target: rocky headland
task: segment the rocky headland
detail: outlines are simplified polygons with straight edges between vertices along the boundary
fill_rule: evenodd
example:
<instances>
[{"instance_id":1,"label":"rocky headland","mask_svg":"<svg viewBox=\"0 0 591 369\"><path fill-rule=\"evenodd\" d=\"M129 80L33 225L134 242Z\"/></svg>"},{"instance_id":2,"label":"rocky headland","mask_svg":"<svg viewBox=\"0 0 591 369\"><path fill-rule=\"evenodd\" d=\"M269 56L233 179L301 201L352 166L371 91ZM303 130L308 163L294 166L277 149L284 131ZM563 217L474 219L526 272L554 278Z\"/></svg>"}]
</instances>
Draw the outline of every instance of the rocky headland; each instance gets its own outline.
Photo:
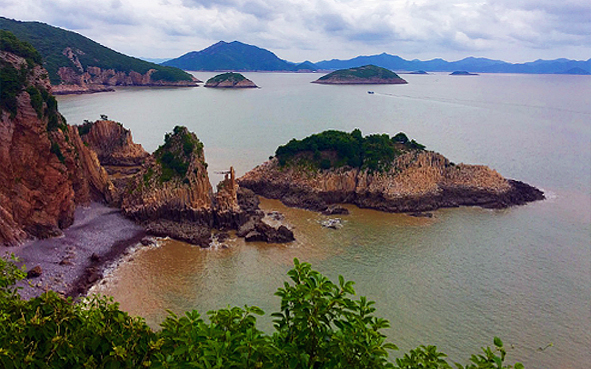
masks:
<instances>
[{"instance_id":1,"label":"rocky headland","mask_svg":"<svg viewBox=\"0 0 591 369\"><path fill-rule=\"evenodd\" d=\"M211 78L205 83L204 87L217 88L257 88L258 86L253 82L242 75L243 74L232 72L220 74Z\"/></svg>"},{"instance_id":2,"label":"rocky headland","mask_svg":"<svg viewBox=\"0 0 591 369\"><path fill-rule=\"evenodd\" d=\"M15 245L31 238L44 238L62 235L62 230L72 224L76 206L94 201L110 201L112 194L112 186L105 171L101 166L95 153L84 145L76 129L66 124L65 120L57 110L57 102L51 94L51 87L45 70L40 64L41 59L33 48L6 34L2 39L12 46L0 51L0 67L2 71L0 113L0 245Z\"/></svg>"},{"instance_id":3,"label":"rocky headland","mask_svg":"<svg viewBox=\"0 0 591 369\"><path fill-rule=\"evenodd\" d=\"M454 164L440 154L427 150L401 133L393 137L385 135L373 135L363 138L357 130L350 134L342 132L328 131L300 141L294 140L278 149L275 157L247 173L239 179L239 184L262 196L280 200L287 205L325 212L331 204L349 203L361 207L390 212L425 212L447 207L478 206L485 208L503 208L543 199L542 191L520 181L506 179L493 169L480 165Z\"/></svg>"},{"instance_id":4,"label":"rocky headland","mask_svg":"<svg viewBox=\"0 0 591 369\"><path fill-rule=\"evenodd\" d=\"M332 72L311 83L324 84L407 84L408 82L393 72L385 68L374 66L376 65L367 65L348 69L343 69Z\"/></svg>"}]
</instances>

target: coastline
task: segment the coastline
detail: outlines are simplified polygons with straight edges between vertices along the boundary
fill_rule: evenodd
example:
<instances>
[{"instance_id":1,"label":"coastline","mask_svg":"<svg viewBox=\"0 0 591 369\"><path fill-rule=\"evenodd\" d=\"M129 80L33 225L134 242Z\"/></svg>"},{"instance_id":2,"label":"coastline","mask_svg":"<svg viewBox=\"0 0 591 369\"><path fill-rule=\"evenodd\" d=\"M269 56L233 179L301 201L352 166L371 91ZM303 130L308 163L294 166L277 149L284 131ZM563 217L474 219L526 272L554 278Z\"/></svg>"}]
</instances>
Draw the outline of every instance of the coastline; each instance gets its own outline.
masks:
<instances>
[{"instance_id":1,"label":"coastline","mask_svg":"<svg viewBox=\"0 0 591 369\"><path fill-rule=\"evenodd\" d=\"M40 295L47 290L52 290L64 295L75 297L85 294L92 285L101 279L105 268L118 259L130 247L137 245L147 235L143 227L122 216L119 209L109 207L104 204L94 202L86 206L79 206L76 210L74 224L63 231L63 236L54 238L28 241L21 246L4 248L2 254L14 253L20 260L19 265L26 265L27 271L38 265L43 270L40 276L21 281L16 285L23 288L19 291L23 299L29 299Z\"/></svg>"}]
</instances>

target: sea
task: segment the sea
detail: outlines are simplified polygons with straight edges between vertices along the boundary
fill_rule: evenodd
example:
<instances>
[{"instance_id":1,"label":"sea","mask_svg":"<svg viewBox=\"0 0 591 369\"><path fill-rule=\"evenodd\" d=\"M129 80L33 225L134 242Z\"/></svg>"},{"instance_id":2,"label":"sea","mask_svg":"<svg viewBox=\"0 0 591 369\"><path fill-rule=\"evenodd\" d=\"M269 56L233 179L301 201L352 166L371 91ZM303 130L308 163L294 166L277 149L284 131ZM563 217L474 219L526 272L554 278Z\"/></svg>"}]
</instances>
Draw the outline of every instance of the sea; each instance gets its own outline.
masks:
<instances>
[{"instance_id":1,"label":"sea","mask_svg":"<svg viewBox=\"0 0 591 369\"><path fill-rule=\"evenodd\" d=\"M92 291L110 295L130 314L143 317L155 329L169 314L198 309L204 317L209 310L233 306L256 305L267 313L258 319L260 328L273 332L272 313L280 310L280 299L273 294L287 280L294 258L311 263L312 267L337 282L339 275L355 282L356 294L377 302L375 315L389 320L391 327L384 332L401 350L391 352L392 359L419 345L435 345L452 360L464 364L498 335L508 349L508 362L522 361L526 368L591 368L591 77L562 75L484 74L476 76L451 76L446 73L403 75L408 85L321 85L309 83L322 76L318 73L245 73L260 89L226 90L203 88L117 88L116 92L58 97L59 109L71 125L98 119L103 114L131 129L135 141L151 152L163 143L163 136L177 125L187 126L204 144L210 179L214 185L223 178L219 173L233 166L239 176L267 160L281 144L329 129L394 134L400 132L457 163L485 164L508 178L520 180L544 190L547 200L497 211L468 207L437 210L432 218L417 218L402 214L391 214L349 206L350 215L327 217L314 212L286 207L276 200L260 199L263 210L284 213L284 222L295 231L296 241L288 244L247 243L232 237L224 248L220 245L205 249L166 239L156 247L139 248L112 268L106 278ZM343 227L337 230L322 227L323 220L340 217ZM204 82L216 73L194 72Z\"/></svg>"}]
</instances>

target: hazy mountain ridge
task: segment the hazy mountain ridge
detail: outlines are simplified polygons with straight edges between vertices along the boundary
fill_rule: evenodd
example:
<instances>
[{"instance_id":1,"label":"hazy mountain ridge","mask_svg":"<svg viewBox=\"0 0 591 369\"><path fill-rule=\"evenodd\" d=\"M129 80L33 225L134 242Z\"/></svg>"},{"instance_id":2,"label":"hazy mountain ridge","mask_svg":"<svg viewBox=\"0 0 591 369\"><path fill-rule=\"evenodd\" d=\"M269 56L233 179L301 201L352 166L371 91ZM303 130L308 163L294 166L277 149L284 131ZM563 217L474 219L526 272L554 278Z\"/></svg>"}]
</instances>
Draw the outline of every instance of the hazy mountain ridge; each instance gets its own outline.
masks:
<instances>
[{"instance_id":1,"label":"hazy mountain ridge","mask_svg":"<svg viewBox=\"0 0 591 369\"><path fill-rule=\"evenodd\" d=\"M398 56L383 53L378 55L364 56L360 56L347 60L331 59L333 60L326 60L315 63L318 68L330 70L357 67L363 65L372 64L393 70L404 71L424 70L427 71L444 71L467 70L471 72L492 73L520 73L545 74L564 73L574 68L578 68L591 73L591 59L584 61L580 61L561 58L554 60L537 60L532 62L520 63L509 63L504 61L485 58L468 57L457 61L449 62L440 58L424 61L416 59L412 60L406 60Z\"/></svg>"}]
</instances>

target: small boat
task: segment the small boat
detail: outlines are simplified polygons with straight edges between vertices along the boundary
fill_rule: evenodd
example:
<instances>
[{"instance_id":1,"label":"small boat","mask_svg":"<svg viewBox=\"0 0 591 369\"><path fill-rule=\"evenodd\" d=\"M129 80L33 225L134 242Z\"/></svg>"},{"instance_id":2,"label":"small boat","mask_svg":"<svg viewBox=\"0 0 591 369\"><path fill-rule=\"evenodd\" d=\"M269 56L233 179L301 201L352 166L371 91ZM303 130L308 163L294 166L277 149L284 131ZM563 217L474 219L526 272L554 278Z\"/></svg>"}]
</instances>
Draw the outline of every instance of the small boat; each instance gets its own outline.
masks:
<instances>
[{"instance_id":1,"label":"small boat","mask_svg":"<svg viewBox=\"0 0 591 369\"><path fill-rule=\"evenodd\" d=\"M374 92L372 91L367 91L368 94L374 94Z\"/></svg>"}]
</instances>

